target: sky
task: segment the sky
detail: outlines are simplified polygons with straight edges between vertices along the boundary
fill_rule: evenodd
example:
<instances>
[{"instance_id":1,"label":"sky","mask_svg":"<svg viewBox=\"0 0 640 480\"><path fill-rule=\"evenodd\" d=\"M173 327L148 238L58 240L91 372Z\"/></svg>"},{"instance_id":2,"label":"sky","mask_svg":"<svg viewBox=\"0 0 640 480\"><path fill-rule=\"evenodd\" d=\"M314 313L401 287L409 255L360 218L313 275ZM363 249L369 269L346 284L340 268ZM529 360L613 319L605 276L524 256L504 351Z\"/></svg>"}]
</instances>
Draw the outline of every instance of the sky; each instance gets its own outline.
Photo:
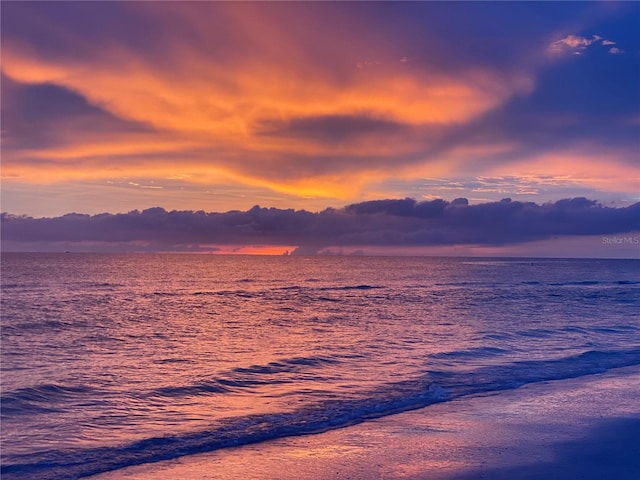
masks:
<instances>
[{"instance_id":1,"label":"sky","mask_svg":"<svg viewBox=\"0 0 640 480\"><path fill-rule=\"evenodd\" d=\"M258 2L1 2L1 97L3 249L105 248L115 243L128 249L148 248L277 253L301 251L367 253L383 247L438 253L460 253L637 256L640 185L640 2ZM200 225L199 212L224 214L230 222L237 210L252 220L233 234L206 222L207 237L172 236L166 229L133 233L119 224L119 236L80 234L65 222L74 214L143 221L147 214L161 215L165 226L173 211ZM296 235L288 226L292 213L311 214L314 234ZM575 229L536 223L543 214L566 216ZM417 212L399 214L384 201L410 199ZM341 224L341 234L322 232L321 213ZM278 212L279 224L265 232L262 216L250 212ZM441 205L440 217L423 216L434 205ZM497 226L516 230L494 236ZM588 229L582 223L587 218L597 222ZM483 227L477 219L491 212Z\"/></svg>"}]
</instances>

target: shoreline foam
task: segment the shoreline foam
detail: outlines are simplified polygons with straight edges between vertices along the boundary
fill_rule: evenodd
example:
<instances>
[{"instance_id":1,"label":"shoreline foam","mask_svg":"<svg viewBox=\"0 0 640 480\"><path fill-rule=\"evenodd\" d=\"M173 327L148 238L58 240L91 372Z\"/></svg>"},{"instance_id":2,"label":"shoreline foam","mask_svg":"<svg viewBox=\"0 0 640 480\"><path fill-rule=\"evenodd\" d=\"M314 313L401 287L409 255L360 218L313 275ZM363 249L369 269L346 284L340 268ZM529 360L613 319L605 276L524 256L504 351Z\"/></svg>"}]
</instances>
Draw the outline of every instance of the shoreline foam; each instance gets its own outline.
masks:
<instances>
[{"instance_id":1,"label":"shoreline foam","mask_svg":"<svg viewBox=\"0 0 640 480\"><path fill-rule=\"evenodd\" d=\"M95 480L178 478L189 480L245 478L250 479L314 480L327 479L447 479L604 478L631 479L640 477L640 374L640 367L632 366L578 378L532 384L494 394L471 396L319 434L286 438L122 469L91 477Z\"/></svg>"}]
</instances>

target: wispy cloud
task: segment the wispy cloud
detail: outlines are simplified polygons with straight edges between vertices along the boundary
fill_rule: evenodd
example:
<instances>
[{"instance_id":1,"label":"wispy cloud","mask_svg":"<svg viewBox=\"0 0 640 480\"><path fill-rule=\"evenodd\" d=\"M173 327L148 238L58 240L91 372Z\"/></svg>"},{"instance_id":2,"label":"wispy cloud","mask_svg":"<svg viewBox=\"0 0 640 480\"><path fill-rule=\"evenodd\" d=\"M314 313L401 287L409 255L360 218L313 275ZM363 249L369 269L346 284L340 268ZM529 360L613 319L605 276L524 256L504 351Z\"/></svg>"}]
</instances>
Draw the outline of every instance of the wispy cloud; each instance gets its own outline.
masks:
<instances>
[{"instance_id":1,"label":"wispy cloud","mask_svg":"<svg viewBox=\"0 0 640 480\"><path fill-rule=\"evenodd\" d=\"M548 51L553 54L557 54L570 52L575 55L579 55L590 46L598 45L607 46L616 44L616 42L594 34L590 37L575 35L571 34L559 40L552 42L548 47ZM622 53L622 51L616 52L610 52L614 49L609 49L610 53Z\"/></svg>"},{"instance_id":2,"label":"wispy cloud","mask_svg":"<svg viewBox=\"0 0 640 480\"><path fill-rule=\"evenodd\" d=\"M3 126L2 177L13 185L44 185L134 178L139 187L123 189L133 209L141 195L151 195L165 179L179 179L196 191L207 186L242 190L247 197L273 195L279 207L284 199L299 207L310 198L332 204L382 197L372 189L385 181L434 176L453 177L501 174L519 176L525 164L545 159L540 168L554 173L560 168L549 152L580 150L585 165L606 157L611 182L627 186L637 128L627 121L637 92L631 55L618 55L631 43L621 34L613 40L596 35L564 35L551 43L550 50L586 54L575 62L562 62L561 54L550 59L539 42L573 21L577 6L541 6L539 22L530 22L530 7L521 3L498 4L411 2L390 5L384 2L329 4L314 2L285 4L264 2L132 2L64 3L7 2L2 11L2 116ZM620 57L602 56L620 69L608 75L583 75L587 50L599 47ZM592 64L591 72L610 71L608 65ZM197 209L203 197L194 195L193 207ZM43 192L40 204L51 203ZM165 206L183 208L183 202Z\"/></svg>"},{"instance_id":3,"label":"wispy cloud","mask_svg":"<svg viewBox=\"0 0 640 480\"><path fill-rule=\"evenodd\" d=\"M18 175L25 179L104 178L112 170L130 170L134 176L155 170L169 174L180 157L179 169L198 181L234 180L255 186L268 186L282 192L298 191L302 194L334 194L335 177L352 176L339 196L354 195L367 176L383 175L410 162L434 140L433 132L476 118L532 84L522 72L460 66L456 70L429 67L430 61L419 69L386 68L381 60L360 62L367 72L343 67L358 49L365 49L354 33L336 35L328 45L326 37L314 35L303 44L298 40L297 23L278 15L275 7L262 6L249 9L261 28L246 28L247 7L234 4L187 4L180 8L165 4L130 7L164 21L174 17L191 26L207 45L228 44L225 33L201 22L201 18L220 15L244 35L227 47L236 53L230 59L222 49L202 50L168 31L171 43L157 35L158 48L171 52L157 57L143 46L116 42L108 48L97 48L85 57L67 54L52 56L47 47L35 42L30 49L9 37L3 43L3 73L19 88L29 90L31 85L54 84L61 95L74 95L98 115L137 129L85 129L76 127L84 113L60 116L51 136L56 142L36 144L27 132L21 145L12 128L9 135L16 148L4 150L3 170L6 175ZM323 67L307 54L305 48L323 53ZM71 27L67 34L93 50ZM331 11L314 5L321 17L332 17ZM155 36L148 20L140 22ZM380 160L364 162L363 157ZM52 100L41 98L43 105Z\"/></svg>"},{"instance_id":4,"label":"wispy cloud","mask_svg":"<svg viewBox=\"0 0 640 480\"><path fill-rule=\"evenodd\" d=\"M575 35L568 35L568 36L552 43L552 47L561 47L578 48L583 49L590 45L599 40L599 37L595 36L588 38Z\"/></svg>"}]
</instances>

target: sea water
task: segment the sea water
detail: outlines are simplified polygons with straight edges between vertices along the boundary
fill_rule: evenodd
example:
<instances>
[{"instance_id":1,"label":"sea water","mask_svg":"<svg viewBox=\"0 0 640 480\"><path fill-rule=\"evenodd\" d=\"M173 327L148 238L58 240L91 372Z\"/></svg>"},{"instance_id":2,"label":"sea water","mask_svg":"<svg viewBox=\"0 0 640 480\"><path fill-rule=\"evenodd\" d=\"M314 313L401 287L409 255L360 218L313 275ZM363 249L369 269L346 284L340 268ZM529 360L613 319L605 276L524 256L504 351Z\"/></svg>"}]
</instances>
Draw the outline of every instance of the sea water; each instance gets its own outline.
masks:
<instances>
[{"instance_id":1,"label":"sea water","mask_svg":"<svg viewBox=\"0 0 640 480\"><path fill-rule=\"evenodd\" d=\"M276 438L347 427L364 420L444 402L470 394L497 392L536 382L577 377L640 363L640 260L481 259L385 257L280 257L193 255L2 254L2 393L2 479L73 479L128 466Z\"/></svg>"}]
</instances>

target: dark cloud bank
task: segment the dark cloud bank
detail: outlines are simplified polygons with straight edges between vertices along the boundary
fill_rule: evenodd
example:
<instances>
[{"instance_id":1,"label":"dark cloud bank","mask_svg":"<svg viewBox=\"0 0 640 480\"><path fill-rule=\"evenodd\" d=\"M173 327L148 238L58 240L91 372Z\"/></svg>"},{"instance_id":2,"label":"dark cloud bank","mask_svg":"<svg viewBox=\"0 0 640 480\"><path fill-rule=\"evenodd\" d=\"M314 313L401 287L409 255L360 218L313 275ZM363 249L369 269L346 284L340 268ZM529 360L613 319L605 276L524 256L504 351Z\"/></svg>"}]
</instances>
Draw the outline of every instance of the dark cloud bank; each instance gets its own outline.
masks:
<instances>
[{"instance_id":1,"label":"dark cloud bank","mask_svg":"<svg viewBox=\"0 0 640 480\"><path fill-rule=\"evenodd\" d=\"M83 215L73 213L54 218L34 218L3 213L1 218L3 250L33 250L33 245L93 245L93 249L114 250L210 250L217 245L298 245L297 253L314 253L330 246L358 247L363 246L427 246L470 245L499 246L546 239L557 236L608 235L640 231L640 202L624 208L606 207L585 198L567 199L541 205L505 199L499 202L471 205L463 198L452 201L438 200L420 202L409 198L400 200L381 200L353 204L340 209L329 209L316 213L301 210L254 207L247 211L232 211L224 213L206 213L202 211L166 211L160 207L120 214Z\"/></svg>"}]
</instances>

